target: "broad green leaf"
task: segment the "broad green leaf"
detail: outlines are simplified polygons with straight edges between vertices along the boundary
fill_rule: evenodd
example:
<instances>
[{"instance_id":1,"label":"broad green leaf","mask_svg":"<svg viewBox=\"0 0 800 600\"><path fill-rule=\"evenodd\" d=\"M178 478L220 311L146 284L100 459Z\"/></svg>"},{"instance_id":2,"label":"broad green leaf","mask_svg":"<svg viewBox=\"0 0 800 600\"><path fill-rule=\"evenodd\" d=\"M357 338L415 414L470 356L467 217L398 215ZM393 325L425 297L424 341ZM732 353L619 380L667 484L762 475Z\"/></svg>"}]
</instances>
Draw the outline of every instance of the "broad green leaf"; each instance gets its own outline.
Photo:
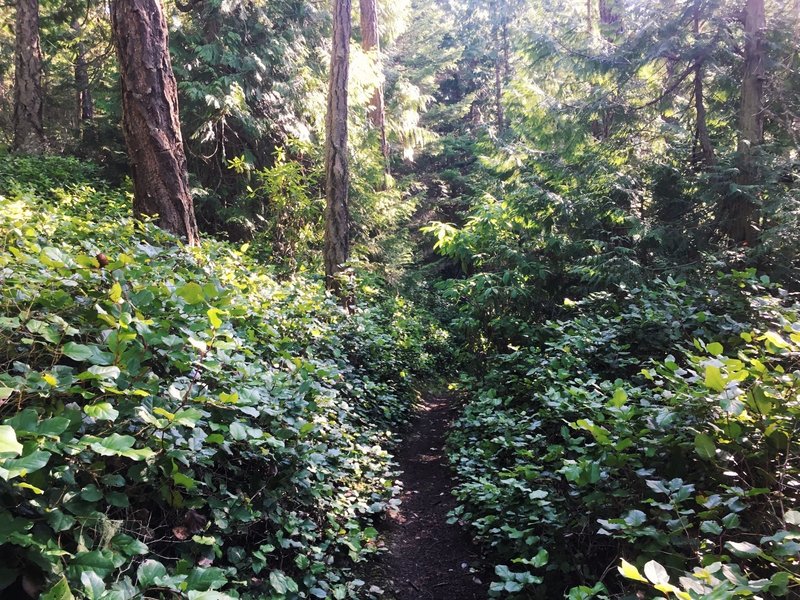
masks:
<instances>
[{"instance_id":1,"label":"broad green leaf","mask_svg":"<svg viewBox=\"0 0 800 600\"><path fill-rule=\"evenodd\" d=\"M24 447L17 440L15 431L11 426L5 425L0 425L0 454L5 454L18 455L22 453Z\"/></svg>"},{"instance_id":2,"label":"broad green leaf","mask_svg":"<svg viewBox=\"0 0 800 600\"><path fill-rule=\"evenodd\" d=\"M753 557L758 556L761 552L760 547L748 542L735 542L729 541L725 543L725 547L729 549L736 557Z\"/></svg>"},{"instance_id":3,"label":"broad green leaf","mask_svg":"<svg viewBox=\"0 0 800 600\"><path fill-rule=\"evenodd\" d=\"M723 354L724 349L721 343L715 342L707 344L706 348L709 354L713 356L718 356Z\"/></svg>"},{"instance_id":4,"label":"broad green leaf","mask_svg":"<svg viewBox=\"0 0 800 600\"><path fill-rule=\"evenodd\" d=\"M105 591L105 585L102 579L93 571L83 571L80 578L85 590L88 600L99 600Z\"/></svg>"},{"instance_id":5,"label":"broad green leaf","mask_svg":"<svg viewBox=\"0 0 800 600\"><path fill-rule=\"evenodd\" d=\"M614 407L618 408L624 405L628 399L628 395L626 391L622 388L615 388L611 401L609 403Z\"/></svg>"},{"instance_id":6,"label":"broad green leaf","mask_svg":"<svg viewBox=\"0 0 800 600\"><path fill-rule=\"evenodd\" d=\"M137 583L140 588L146 589L156 584L156 579L167 576L167 571L164 565L156 560L148 559L143 562L138 568L137 573Z\"/></svg>"},{"instance_id":7,"label":"broad green leaf","mask_svg":"<svg viewBox=\"0 0 800 600\"><path fill-rule=\"evenodd\" d=\"M63 346L62 350L63 354L72 359L78 361L87 361L94 355L94 351L88 346L72 342L69 342Z\"/></svg>"},{"instance_id":8,"label":"broad green leaf","mask_svg":"<svg viewBox=\"0 0 800 600\"><path fill-rule=\"evenodd\" d=\"M186 303L192 305L205 301L205 295L202 287L198 284L194 282L190 282L176 289L176 294L183 299Z\"/></svg>"},{"instance_id":9,"label":"broad green leaf","mask_svg":"<svg viewBox=\"0 0 800 600\"><path fill-rule=\"evenodd\" d=\"M96 404L84 406L84 411L87 415L96 419L114 421L119 416L119 412L108 402L102 402Z\"/></svg>"},{"instance_id":10,"label":"broad green leaf","mask_svg":"<svg viewBox=\"0 0 800 600\"><path fill-rule=\"evenodd\" d=\"M62 576L55 585L46 592L40 596L40 600L73 600L74 597L70 589L66 578Z\"/></svg>"},{"instance_id":11,"label":"broad green leaf","mask_svg":"<svg viewBox=\"0 0 800 600\"><path fill-rule=\"evenodd\" d=\"M702 433L698 433L695 437L694 442L696 454L707 461L716 457L716 447L713 439L709 435Z\"/></svg>"},{"instance_id":12,"label":"broad green leaf","mask_svg":"<svg viewBox=\"0 0 800 600\"><path fill-rule=\"evenodd\" d=\"M110 290L109 295L110 300L114 303L120 302L122 295L122 289L120 283L115 281Z\"/></svg>"},{"instance_id":13,"label":"broad green leaf","mask_svg":"<svg viewBox=\"0 0 800 600\"><path fill-rule=\"evenodd\" d=\"M19 476L25 476L42 468L47 464L51 456L51 452L41 451L33 451L30 454L17 459L9 459L0 465L0 477L6 480L9 480Z\"/></svg>"},{"instance_id":14,"label":"broad green leaf","mask_svg":"<svg viewBox=\"0 0 800 600\"><path fill-rule=\"evenodd\" d=\"M790 345L781 335L774 331L768 331L759 339L763 339L774 346L779 349L784 349L789 347Z\"/></svg>"},{"instance_id":15,"label":"broad green leaf","mask_svg":"<svg viewBox=\"0 0 800 600\"><path fill-rule=\"evenodd\" d=\"M217 329L222 326L223 323L219 316L222 313L219 309L211 307L207 312L210 324L213 329Z\"/></svg>"},{"instance_id":16,"label":"broad green leaf","mask_svg":"<svg viewBox=\"0 0 800 600\"><path fill-rule=\"evenodd\" d=\"M720 371L719 367L712 365L707 365L705 369L705 385L712 390L719 392L723 391L725 387L725 382Z\"/></svg>"}]
</instances>

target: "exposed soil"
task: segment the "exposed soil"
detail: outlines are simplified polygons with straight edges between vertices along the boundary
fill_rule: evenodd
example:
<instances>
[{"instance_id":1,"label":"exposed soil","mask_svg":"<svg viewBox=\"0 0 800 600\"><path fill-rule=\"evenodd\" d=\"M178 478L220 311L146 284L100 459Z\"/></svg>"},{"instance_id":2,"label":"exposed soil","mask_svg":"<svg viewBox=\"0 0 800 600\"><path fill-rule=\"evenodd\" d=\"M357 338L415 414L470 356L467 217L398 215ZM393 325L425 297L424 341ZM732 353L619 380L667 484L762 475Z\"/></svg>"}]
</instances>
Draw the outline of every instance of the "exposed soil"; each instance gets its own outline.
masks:
<instances>
[{"instance_id":1,"label":"exposed soil","mask_svg":"<svg viewBox=\"0 0 800 600\"><path fill-rule=\"evenodd\" d=\"M450 398L432 396L426 398L396 457L402 471L403 490L399 510L390 516L385 536L387 551L376 562L372 579L385 591L384 598L395 600L486 600L488 581L482 574L478 553L466 533L457 525L447 524L447 513L457 504L450 493L453 484L452 475L444 455L445 435L457 409Z\"/></svg>"}]
</instances>

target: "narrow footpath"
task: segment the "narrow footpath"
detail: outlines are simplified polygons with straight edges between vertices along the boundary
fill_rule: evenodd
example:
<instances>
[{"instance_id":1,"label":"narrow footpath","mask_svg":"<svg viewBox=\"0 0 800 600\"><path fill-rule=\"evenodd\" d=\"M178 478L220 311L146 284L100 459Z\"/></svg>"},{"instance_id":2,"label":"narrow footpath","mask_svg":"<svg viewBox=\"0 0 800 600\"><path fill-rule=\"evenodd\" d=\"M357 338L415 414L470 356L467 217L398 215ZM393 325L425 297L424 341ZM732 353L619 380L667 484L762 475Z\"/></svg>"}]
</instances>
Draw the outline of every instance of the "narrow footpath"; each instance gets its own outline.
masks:
<instances>
[{"instance_id":1,"label":"narrow footpath","mask_svg":"<svg viewBox=\"0 0 800 600\"><path fill-rule=\"evenodd\" d=\"M457 525L447 524L447 513L457 504L451 495L452 477L444 453L444 447L447 430L457 411L450 399L436 396L426 398L397 456L402 474L403 491L399 510L390 516L385 536L387 552L375 562L374 575L390 600L486 600L488 581L481 575L479 557L467 534Z\"/></svg>"}]
</instances>

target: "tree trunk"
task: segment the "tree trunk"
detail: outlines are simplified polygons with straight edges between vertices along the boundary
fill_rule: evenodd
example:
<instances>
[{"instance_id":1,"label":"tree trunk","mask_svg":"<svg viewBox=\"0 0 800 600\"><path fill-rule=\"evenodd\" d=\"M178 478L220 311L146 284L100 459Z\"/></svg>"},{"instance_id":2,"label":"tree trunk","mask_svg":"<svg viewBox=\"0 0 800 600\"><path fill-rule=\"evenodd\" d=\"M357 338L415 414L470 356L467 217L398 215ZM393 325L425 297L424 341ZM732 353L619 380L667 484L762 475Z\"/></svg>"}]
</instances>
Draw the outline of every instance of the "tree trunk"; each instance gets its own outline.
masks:
<instances>
[{"instance_id":1,"label":"tree trunk","mask_svg":"<svg viewBox=\"0 0 800 600\"><path fill-rule=\"evenodd\" d=\"M38 0L17 0L15 43L15 77L13 122L14 130L13 149L24 154L41 154L45 149L45 141L43 129L43 102L41 81L42 77L42 56L40 46L39 27Z\"/></svg>"},{"instance_id":2,"label":"tree trunk","mask_svg":"<svg viewBox=\"0 0 800 600\"><path fill-rule=\"evenodd\" d=\"M160 227L185 238L191 246L200 242L188 181L188 175L179 120L177 87L170 60L166 20L159 0L114 0L111 10L113 34L119 60L123 110L123 125L134 186L134 212L137 216L157 214Z\"/></svg>"},{"instance_id":3,"label":"tree trunk","mask_svg":"<svg viewBox=\"0 0 800 600\"><path fill-rule=\"evenodd\" d=\"M619 0L599 0L598 8L599 24L601 32L608 42L612 42L622 33L623 29L619 5Z\"/></svg>"},{"instance_id":4,"label":"tree trunk","mask_svg":"<svg viewBox=\"0 0 800 600\"><path fill-rule=\"evenodd\" d=\"M81 137L84 142L93 142L95 137L94 124L94 107L89 84L89 77L86 59L86 52L84 42L79 39L76 45L76 53L74 71L76 94L77 122ZM72 25L73 30L79 38L81 36L81 27L77 20Z\"/></svg>"},{"instance_id":5,"label":"tree trunk","mask_svg":"<svg viewBox=\"0 0 800 600\"><path fill-rule=\"evenodd\" d=\"M327 288L338 293L342 291L337 275L343 268L349 257L349 218L348 207L349 181L347 140L349 56L349 45L351 30L351 0L334 0L333 13L333 36L326 122L325 169L326 179L326 193L324 259Z\"/></svg>"},{"instance_id":6,"label":"tree trunk","mask_svg":"<svg viewBox=\"0 0 800 600\"><path fill-rule=\"evenodd\" d=\"M694 97L696 116L696 139L700 149L700 158L705 167L710 167L715 164L716 159L707 126L706 108L704 102L703 79L703 70L702 63L698 63L695 68L694 73Z\"/></svg>"},{"instance_id":7,"label":"tree trunk","mask_svg":"<svg viewBox=\"0 0 800 600\"><path fill-rule=\"evenodd\" d=\"M496 123L498 136L502 135L505 127L504 116L504 112L502 102L503 83L502 82L502 68L501 59L499 53L495 60L495 93L496 115Z\"/></svg>"},{"instance_id":8,"label":"tree trunk","mask_svg":"<svg viewBox=\"0 0 800 600\"><path fill-rule=\"evenodd\" d=\"M736 180L739 189L727 197L724 213L724 230L735 245L753 246L757 241L758 230L756 224L757 212L756 193L751 190L760 180L757 152L759 147L763 142L763 84L765 77L765 43L764 36L766 24L764 0L747 0L744 13L745 41L744 73L742 82L739 135L736 164L739 171Z\"/></svg>"},{"instance_id":9,"label":"tree trunk","mask_svg":"<svg viewBox=\"0 0 800 600\"><path fill-rule=\"evenodd\" d=\"M696 141L700 148L700 158L705 167L710 167L714 165L716 161L714 150L710 138L707 126L706 110L704 102L703 77L704 76L703 61L698 58L694 71L694 98L696 117ZM694 7L694 23L695 43L697 43L700 31L700 0L695 0Z\"/></svg>"},{"instance_id":10,"label":"tree trunk","mask_svg":"<svg viewBox=\"0 0 800 600\"><path fill-rule=\"evenodd\" d=\"M360 0L360 22L362 38L362 47L365 52L374 52L378 67L382 77L379 30L378 25L377 0ZM381 150L384 157L386 174L389 174L389 149L386 136L384 94L383 84L380 80L374 91L369 105L368 116L371 124L379 131L381 143Z\"/></svg>"}]
</instances>

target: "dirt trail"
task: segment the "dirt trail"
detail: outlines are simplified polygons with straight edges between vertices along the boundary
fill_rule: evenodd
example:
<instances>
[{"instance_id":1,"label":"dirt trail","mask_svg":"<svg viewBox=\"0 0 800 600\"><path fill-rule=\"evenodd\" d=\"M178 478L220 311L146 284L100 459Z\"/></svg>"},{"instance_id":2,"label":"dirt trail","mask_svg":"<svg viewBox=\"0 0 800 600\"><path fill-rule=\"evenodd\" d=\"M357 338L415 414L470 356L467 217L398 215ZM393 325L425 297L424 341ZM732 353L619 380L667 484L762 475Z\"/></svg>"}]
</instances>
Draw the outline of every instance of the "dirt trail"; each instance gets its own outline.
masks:
<instances>
[{"instance_id":1,"label":"dirt trail","mask_svg":"<svg viewBox=\"0 0 800 600\"><path fill-rule=\"evenodd\" d=\"M480 573L480 562L475 548L464 531L457 525L447 525L447 514L456 504L450 493L453 483L443 449L447 430L456 412L449 399L441 397L428 397L424 403L396 457L403 472L401 479L403 483L402 503L398 512L390 516L385 538L388 552L378 559L375 568L375 577L386 593L384 597L393 600L486 600L488 583Z\"/></svg>"}]
</instances>

